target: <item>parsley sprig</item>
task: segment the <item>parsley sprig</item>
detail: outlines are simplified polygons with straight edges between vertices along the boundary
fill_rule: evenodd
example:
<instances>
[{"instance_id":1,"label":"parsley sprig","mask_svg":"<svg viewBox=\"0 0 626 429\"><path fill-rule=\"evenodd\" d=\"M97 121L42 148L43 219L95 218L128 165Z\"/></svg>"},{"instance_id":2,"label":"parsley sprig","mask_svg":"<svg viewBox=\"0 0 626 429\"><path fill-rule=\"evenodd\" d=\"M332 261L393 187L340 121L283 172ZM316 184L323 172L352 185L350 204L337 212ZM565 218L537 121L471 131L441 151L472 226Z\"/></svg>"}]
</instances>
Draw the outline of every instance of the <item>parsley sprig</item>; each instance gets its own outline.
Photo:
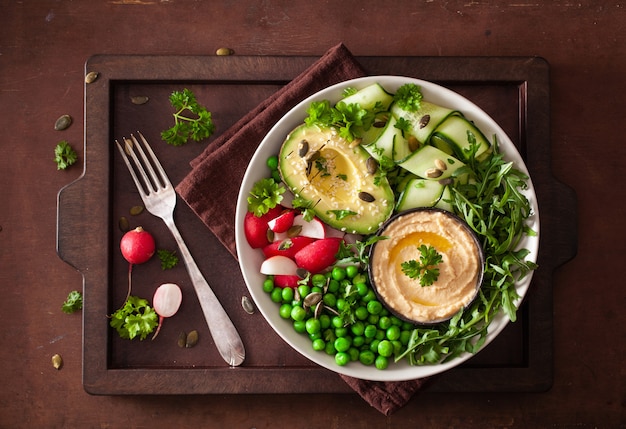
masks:
<instances>
[{"instance_id":1,"label":"parsley sprig","mask_svg":"<svg viewBox=\"0 0 626 429\"><path fill-rule=\"evenodd\" d=\"M166 270L174 268L178 263L180 259L176 256L176 252L164 249L157 250L157 255L160 261L161 266L162 270Z\"/></svg>"},{"instance_id":2,"label":"parsley sprig","mask_svg":"<svg viewBox=\"0 0 626 429\"><path fill-rule=\"evenodd\" d=\"M249 211L254 213L254 215L259 217L267 213L271 209L277 206L282 201L285 188L282 184L278 183L272 178L264 178L255 183L247 199Z\"/></svg>"},{"instance_id":3,"label":"parsley sprig","mask_svg":"<svg viewBox=\"0 0 626 429\"><path fill-rule=\"evenodd\" d=\"M54 151L55 157L55 161L57 164L57 170L64 170L75 163L77 161L78 157L77 153L67 141L65 140L59 142L56 146Z\"/></svg>"},{"instance_id":4,"label":"parsley sprig","mask_svg":"<svg viewBox=\"0 0 626 429\"><path fill-rule=\"evenodd\" d=\"M209 137L214 133L215 129L212 119L212 114L203 106L199 104L194 93L190 90L186 88L181 91L174 91L169 98L171 105L177 110L173 115L175 119L175 125L161 133L162 139L173 146L180 146L186 144L191 139L198 141Z\"/></svg>"},{"instance_id":5,"label":"parsley sprig","mask_svg":"<svg viewBox=\"0 0 626 429\"><path fill-rule=\"evenodd\" d=\"M129 296L123 306L111 315L110 325L115 328L121 338L133 340L136 336L143 340L155 329L158 324L158 316L155 310L149 305L147 300L136 296Z\"/></svg>"},{"instance_id":6,"label":"parsley sprig","mask_svg":"<svg viewBox=\"0 0 626 429\"><path fill-rule=\"evenodd\" d=\"M408 83L399 87L394 96L394 101L403 109L409 111L416 111L420 108L423 97L421 92L421 88L417 85L412 83Z\"/></svg>"},{"instance_id":7,"label":"parsley sprig","mask_svg":"<svg viewBox=\"0 0 626 429\"><path fill-rule=\"evenodd\" d=\"M331 126L337 128L340 136L350 142L357 138L357 128L368 130L373 123L375 116L375 111L371 111L361 108L359 104L355 103L347 103L340 101L333 107L328 100L317 101L312 102L307 110L308 115L304 122L308 125L314 125Z\"/></svg>"},{"instance_id":8,"label":"parsley sprig","mask_svg":"<svg viewBox=\"0 0 626 429\"><path fill-rule=\"evenodd\" d=\"M420 254L419 261L413 259L401 263L402 272L412 279L419 279L421 287L430 286L438 279L440 271L437 265L443 262L443 258L441 254L437 252L436 248L423 244L418 247Z\"/></svg>"},{"instance_id":9,"label":"parsley sprig","mask_svg":"<svg viewBox=\"0 0 626 429\"><path fill-rule=\"evenodd\" d=\"M75 312L81 310L83 305L82 294L75 290L69 293L67 298L65 302L63 303L62 307L62 311L67 314L70 314Z\"/></svg>"}]
</instances>

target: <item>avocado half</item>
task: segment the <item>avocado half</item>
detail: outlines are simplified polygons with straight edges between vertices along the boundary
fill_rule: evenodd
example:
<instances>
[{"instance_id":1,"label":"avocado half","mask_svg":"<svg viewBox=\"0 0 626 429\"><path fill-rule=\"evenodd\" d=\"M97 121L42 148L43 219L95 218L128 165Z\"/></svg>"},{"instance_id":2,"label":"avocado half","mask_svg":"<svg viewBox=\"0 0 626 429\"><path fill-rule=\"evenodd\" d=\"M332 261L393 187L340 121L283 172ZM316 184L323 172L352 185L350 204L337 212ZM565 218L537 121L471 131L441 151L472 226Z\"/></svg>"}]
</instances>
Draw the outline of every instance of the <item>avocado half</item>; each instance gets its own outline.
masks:
<instances>
[{"instance_id":1,"label":"avocado half","mask_svg":"<svg viewBox=\"0 0 626 429\"><path fill-rule=\"evenodd\" d=\"M297 197L307 202L307 207L313 210L318 218L332 227L347 232L361 234L373 234L391 216L394 205L394 195L387 179L380 172L379 168L364 148L339 136L337 130L331 127L302 124L290 133L283 144L279 156L279 170L283 181Z\"/></svg>"}]
</instances>

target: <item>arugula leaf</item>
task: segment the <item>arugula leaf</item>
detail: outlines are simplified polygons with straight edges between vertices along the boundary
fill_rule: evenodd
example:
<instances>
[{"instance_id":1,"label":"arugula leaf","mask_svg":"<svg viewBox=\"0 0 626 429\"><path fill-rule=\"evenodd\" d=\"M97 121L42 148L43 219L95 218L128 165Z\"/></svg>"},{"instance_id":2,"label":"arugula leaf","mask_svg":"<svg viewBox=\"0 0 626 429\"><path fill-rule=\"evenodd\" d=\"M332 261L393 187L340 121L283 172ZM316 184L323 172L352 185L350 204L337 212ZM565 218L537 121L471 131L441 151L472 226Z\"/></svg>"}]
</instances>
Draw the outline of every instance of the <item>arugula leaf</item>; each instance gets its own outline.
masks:
<instances>
[{"instance_id":1,"label":"arugula leaf","mask_svg":"<svg viewBox=\"0 0 626 429\"><path fill-rule=\"evenodd\" d=\"M133 340L137 336L142 341L155 329L158 324L158 316L154 309L148 305L148 300L135 296L129 296L123 306L111 315L110 326L116 329L121 338Z\"/></svg>"},{"instance_id":2,"label":"arugula leaf","mask_svg":"<svg viewBox=\"0 0 626 429\"><path fill-rule=\"evenodd\" d=\"M175 121L174 126L162 132L161 136L164 141L173 146L180 146L186 144L191 139L198 141L210 137L215 130L212 120L212 114L204 107L198 103L194 94L191 90L186 88L181 91L174 91L169 98L171 104L177 111L173 114Z\"/></svg>"},{"instance_id":3,"label":"arugula leaf","mask_svg":"<svg viewBox=\"0 0 626 429\"><path fill-rule=\"evenodd\" d=\"M55 155L55 159L54 159L57 164L57 170L64 170L75 163L77 161L78 157L77 153L66 140L64 140L59 142L56 146L54 151Z\"/></svg>"},{"instance_id":4,"label":"arugula leaf","mask_svg":"<svg viewBox=\"0 0 626 429\"><path fill-rule=\"evenodd\" d=\"M272 178L265 178L256 182L253 187L247 200L248 204L248 210L259 217L267 213L271 209L277 206L282 201L285 190L284 186L278 183Z\"/></svg>"},{"instance_id":5,"label":"arugula leaf","mask_svg":"<svg viewBox=\"0 0 626 429\"><path fill-rule=\"evenodd\" d=\"M423 97L421 92L421 88L417 85L412 83L408 83L399 87L394 96L394 101L403 109L409 111L416 111L420 108Z\"/></svg>"},{"instance_id":6,"label":"arugula leaf","mask_svg":"<svg viewBox=\"0 0 626 429\"><path fill-rule=\"evenodd\" d=\"M82 294L77 291L71 291L68 295L66 300L62 306L62 311L65 313L70 314L75 312L81 310L83 305Z\"/></svg>"},{"instance_id":7,"label":"arugula leaf","mask_svg":"<svg viewBox=\"0 0 626 429\"><path fill-rule=\"evenodd\" d=\"M367 266L369 263L369 256L368 251L369 247L378 241L388 239L388 237L386 236L371 235L364 241L357 241L354 243L348 244L343 241L340 242L339 250L336 256L337 261L336 264L340 266L349 264L356 263L362 266Z\"/></svg>"},{"instance_id":8,"label":"arugula leaf","mask_svg":"<svg viewBox=\"0 0 626 429\"><path fill-rule=\"evenodd\" d=\"M337 220L341 220L349 216L353 216L358 214L359 213L350 210L344 209L340 210L330 210L326 212L334 214Z\"/></svg>"},{"instance_id":9,"label":"arugula leaf","mask_svg":"<svg viewBox=\"0 0 626 429\"><path fill-rule=\"evenodd\" d=\"M166 270L175 267L178 263L180 259L176 256L176 252L163 249L159 249L161 250L157 250L157 255L160 261L162 270Z\"/></svg>"},{"instance_id":10,"label":"arugula leaf","mask_svg":"<svg viewBox=\"0 0 626 429\"><path fill-rule=\"evenodd\" d=\"M442 255L438 253L434 247L423 244L417 248L420 252L420 261L413 260L405 261L401 263L402 272L409 277L413 279L419 279L421 287L432 285L438 278L440 270L435 267L443 261Z\"/></svg>"}]
</instances>

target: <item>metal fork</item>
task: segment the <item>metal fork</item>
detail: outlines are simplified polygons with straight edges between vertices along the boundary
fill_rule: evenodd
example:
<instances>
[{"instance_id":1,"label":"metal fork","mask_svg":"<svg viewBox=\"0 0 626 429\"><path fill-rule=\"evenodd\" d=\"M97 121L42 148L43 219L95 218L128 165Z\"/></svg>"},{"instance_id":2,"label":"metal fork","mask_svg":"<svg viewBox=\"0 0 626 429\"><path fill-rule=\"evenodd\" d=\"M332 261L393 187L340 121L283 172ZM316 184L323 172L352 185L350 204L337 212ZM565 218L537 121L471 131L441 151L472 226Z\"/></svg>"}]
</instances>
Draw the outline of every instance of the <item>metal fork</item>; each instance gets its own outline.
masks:
<instances>
[{"instance_id":1,"label":"metal fork","mask_svg":"<svg viewBox=\"0 0 626 429\"><path fill-rule=\"evenodd\" d=\"M196 292L210 331L220 355L231 366L238 366L245 360L245 351L243 343L235 327L193 259L175 224L173 216L177 198L175 190L150 146L142 134L138 133L141 140L146 148L145 152L138 140L132 134L130 139L123 138L124 146L116 140L116 144L129 170L147 210L154 215L161 218L170 230L176 241ZM131 163L129 158L133 159L134 167ZM142 163L136 153L141 157Z\"/></svg>"}]
</instances>

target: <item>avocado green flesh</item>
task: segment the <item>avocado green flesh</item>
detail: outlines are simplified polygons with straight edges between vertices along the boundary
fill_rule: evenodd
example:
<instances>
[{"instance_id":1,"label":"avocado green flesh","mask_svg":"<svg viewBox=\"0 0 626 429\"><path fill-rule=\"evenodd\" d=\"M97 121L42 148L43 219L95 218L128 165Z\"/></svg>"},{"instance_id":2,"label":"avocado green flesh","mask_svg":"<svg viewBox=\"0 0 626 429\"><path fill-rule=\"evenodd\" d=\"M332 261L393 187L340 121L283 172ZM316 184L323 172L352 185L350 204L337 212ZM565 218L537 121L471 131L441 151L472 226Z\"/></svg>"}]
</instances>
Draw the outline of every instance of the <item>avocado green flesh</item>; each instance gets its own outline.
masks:
<instances>
[{"instance_id":1,"label":"avocado green flesh","mask_svg":"<svg viewBox=\"0 0 626 429\"><path fill-rule=\"evenodd\" d=\"M393 192L386 178L368 173L366 163L370 155L359 144L354 145L340 137L334 129L303 124L291 132L283 144L279 156L279 170L285 183L296 196L308 202L318 218L332 227L347 232L362 234L372 234L391 216L394 205L394 197Z\"/></svg>"}]
</instances>

